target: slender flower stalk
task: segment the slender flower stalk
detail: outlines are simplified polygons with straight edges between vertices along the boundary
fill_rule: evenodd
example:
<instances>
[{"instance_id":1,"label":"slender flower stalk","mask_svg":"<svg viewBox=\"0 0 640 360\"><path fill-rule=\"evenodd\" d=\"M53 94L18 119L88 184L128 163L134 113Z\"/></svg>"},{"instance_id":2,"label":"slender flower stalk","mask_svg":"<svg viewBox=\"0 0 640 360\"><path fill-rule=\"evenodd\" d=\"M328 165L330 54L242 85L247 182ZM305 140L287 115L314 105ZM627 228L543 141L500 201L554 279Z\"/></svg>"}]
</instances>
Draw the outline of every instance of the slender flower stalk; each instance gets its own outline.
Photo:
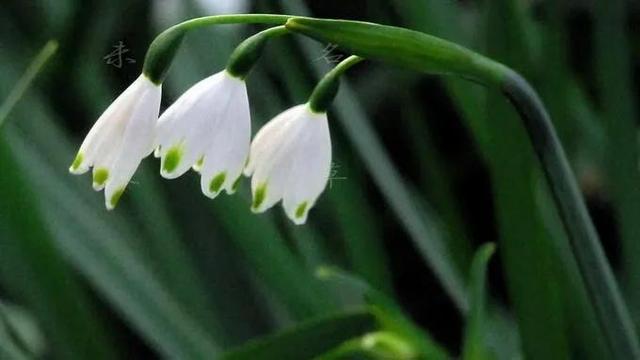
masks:
<instances>
[{"instance_id":1,"label":"slender flower stalk","mask_svg":"<svg viewBox=\"0 0 640 360\"><path fill-rule=\"evenodd\" d=\"M364 58L357 56L349 56L338 64L321 79L314 89L309 99L309 104L312 110L319 113L326 112L332 103L338 91L340 82L340 78L348 69L364 60Z\"/></svg>"},{"instance_id":2,"label":"slender flower stalk","mask_svg":"<svg viewBox=\"0 0 640 360\"><path fill-rule=\"evenodd\" d=\"M58 42L54 40L49 40L32 61L29 66L8 95L0 104L0 128L1 128L14 107L22 97L38 74L56 52L58 48Z\"/></svg>"},{"instance_id":3,"label":"slender flower stalk","mask_svg":"<svg viewBox=\"0 0 640 360\"><path fill-rule=\"evenodd\" d=\"M257 24L282 25L292 16L288 15L266 14L232 14L228 15L220 15L208 16L191 19L175 25L167 29L158 35L150 45L145 58L143 69L143 73L148 74L152 81L156 83L161 83L164 79L179 48L186 33L192 30L208 26L228 24L244 24L248 23Z\"/></svg>"}]
</instances>

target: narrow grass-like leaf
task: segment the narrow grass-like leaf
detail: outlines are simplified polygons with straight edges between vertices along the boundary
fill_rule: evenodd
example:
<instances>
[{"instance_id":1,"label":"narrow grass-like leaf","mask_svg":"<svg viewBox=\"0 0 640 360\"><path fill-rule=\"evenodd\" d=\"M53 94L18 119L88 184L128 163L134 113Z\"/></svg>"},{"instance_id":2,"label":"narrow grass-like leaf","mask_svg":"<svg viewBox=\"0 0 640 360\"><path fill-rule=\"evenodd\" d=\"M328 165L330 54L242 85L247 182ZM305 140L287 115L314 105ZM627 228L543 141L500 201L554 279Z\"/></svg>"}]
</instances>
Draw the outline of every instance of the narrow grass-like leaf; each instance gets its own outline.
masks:
<instances>
[{"instance_id":1,"label":"narrow grass-like leaf","mask_svg":"<svg viewBox=\"0 0 640 360\"><path fill-rule=\"evenodd\" d=\"M380 226L374 221L376 215L371 209L371 205L367 202L365 193L359 185L364 179L354 161L347 161L347 157L338 158L334 163L338 167L327 191L327 195L332 203L338 225L344 239L346 253L351 265L352 271L381 291L389 295L393 293L390 271L388 267Z\"/></svg>"},{"instance_id":2,"label":"narrow grass-like leaf","mask_svg":"<svg viewBox=\"0 0 640 360\"><path fill-rule=\"evenodd\" d=\"M109 358L111 354L106 337L102 332L100 321L96 319L92 309L70 270L62 260L44 223L40 213L39 204L35 202L29 188L29 182L21 175L21 166L14 158L6 140L6 132L0 141L0 170L5 175L0 178L0 196L3 200L0 209L0 223L6 234L0 244L0 279L9 291L32 309L42 325L53 351L60 357L81 359L92 354Z\"/></svg>"},{"instance_id":3,"label":"narrow grass-like leaf","mask_svg":"<svg viewBox=\"0 0 640 360\"><path fill-rule=\"evenodd\" d=\"M479 248L475 255L470 268L469 293L470 309L467 318L462 357L463 360L477 360L488 359L489 355L485 340L487 313L487 279L486 281L488 263L495 250L495 244L486 244Z\"/></svg>"},{"instance_id":4,"label":"narrow grass-like leaf","mask_svg":"<svg viewBox=\"0 0 640 360\"><path fill-rule=\"evenodd\" d=\"M304 268L303 263L292 254L285 244L277 229L269 218L270 213L258 216L251 213L248 209L249 200L245 197L235 196L233 197L219 197L213 205L215 213L227 215L218 217L228 236L243 253L257 275L272 289L278 297L291 311L295 318L301 319L328 313L338 310L334 301L327 290L319 281L314 278L310 271Z\"/></svg>"},{"instance_id":5,"label":"narrow grass-like leaf","mask_svg":"<svg viewBox=\"0 0 640 360\"><path fill-rule=\"evenodd\" d=\"M332 263L336 260L327 247L326 240L319 231L312 227L312 225L301 227L287 221L285 234L290 238L293 243L294 251L301 259L307 269L311 271L321 264Z\"/></svg>"},{"instance_id":6,"label":"narrow grass-like leaf","mask_svg":"<svg viewBox=\"0 0 640 360\"><path fill-rule=\"evenodd\" d=\"M13 108L24 94L32 82L47 62L55 53L58 47L57 41L52 40L46 43L40 52L33 60L27 69L7 97L7 98L2 101L2 105L0 105L0 129Z\"/></svg>"},{"instance_id":7,"label":"narrow grass-like leaf","mask_svg":"<svg viewBox=\"0 0 640 360\"><path fill-rule=\"evenodd\" d=\"M500 95L494 94L488 98L487 118L501 120L489 130L495 140L489 151L500 237L499 247L501 252L510 295L515 308L522 337L523 349L526 355L533 358L569 358L569 353L558 280L554 275L553 262L555 258L551 242L538 213L532 185L541 176L535 167L535 161L525 133L515 112L509 108ZM501 61L518 66L519 70L529 70L521 60L527 58L527 50L517 35L523 31L512 34L509 29L520 28L520 24L506 24L499 20L506 17L513 20L511 15L516 9L510 1L498 1L488 5L486 21L488 52ZM534 317L527 314L538 314Z\"/></svg>"},{"instance_id":8,"label":"narrow grass-like leaf","mask_svg":"<svg viewBox=\"0 0 640 360\"><path fill-rule=\"evenodd\" d=\"M459 270L468 268L472 256L469 238L462 214L462 209L454 194L453 180L449 173L449 169L442 159L435 145L435 139L428 129L426 123L429 119L420 108L411 104L415 103L415 98L407 94L407 99L401 107L402 115L407 119L406 134L411 140L411 145L417 155L417 165L421 170L421 179L422 189L429 189L425 191L441 220L443 229L448 233L446 244Z\"/></svg>"},{"instance_id":9,"label":"narrow grass-like leaf","mask_svg":"<svg viewBox=\"0 0 640 360\"><path fill-rule=\"evenodd\" d=\"M317 270L317 276L324 280L342 285L346 289L353 291L360 296L372 307L372 311L375 315L383 331L394 334L400 338L422 358L433 359L445 359L450 357L442 347L434 341L430 335L424 330L415 325L403 312L398 304L386 295L360 279L348 273L336 268L328 267L322 267Z\"/></svg>"},{"instance_id":10,"label":"narrow grass-like leaf","mask_svg":"<svg viewBox=\"0 0 640 360\"><path fill-rule=\"evenodd\" d=\"M563 258L562 265L556 262L556 275L562 283L563 309L565 309L568 326L569 339L571 340L572 352L576 357L595 360L607 357L607 350L602 331L598 326L593 307L589 302L583 280L580 275L575 260L569 257L571 250L568 245L568 239L565 243L557 242L554 247L558 257ZM541 181L537 186L537 204L539 205L551 238L557 238L566 237L561 221L553 210L552 200L545 185Z\"/></svg>"},{"instance_id":11,"label":"narrow grass-like leaf","mask_svg":"<svg viewBox=\"0 0 640 360\"><path fill-rule=\"evenodd\" d=\"M507 85L503 90L518 110L543 169L557 209L565 229L571 250L562 254L575 260L585 286L588 302L591 306L608 347L610 356L621 359L640 356L640 348L636 334L629 318L629 314L603 250L568 161L550 118L534 91L521 80L515 80L518 84ZM576 337L585 340L591 337L586 343L595 348L598 344L596 332L589 326ZM560 260L556 268L564 276L571 270L572 261ZM508 50L502 49L502 53L514 66L523 60L516 57L509 58L507 54L513 54L512 47ZM580 306L584 299L576 298L577 307L570 304L569 316L577 309L584 311L589 307ZM507 1L503 7L512 13L516 5L515 1ZM561 248L567 246L563 237L553 239L557 247ZM576 289L574 293L566 293L568 299L584 293ZM493 43L498 34L513 34L503 29L493 35ZM512 39L505 44L517 44L518 39ZM558 116L565 116L565 111L559 111ZM583 317L590 317L591 313L585 313ZM569 283L570 288L578 283ZM564 88L569 84L565 81ZM527 53L521 52L521 57ZM561 104L559 108L566 109Z\"/></svg>"},{"instance_id":12,"label":"narrow grass-like leaf","mask_svg":"<svg viewBox=\"0 0 640 360\"><path fill-rule=\"evenodd\" d=\"M37 321L27 310L16 305L4 302L0 302L0 323L4 323L5 329L9 337L13 338L17 346L25 350L29 354L36 357L41 357L45 354L46 346L46 341Z\"/></svg>"},{"instance_id":13,"label":"narrow grass-like leaf","mask_svg":"<svg viewBox=\"0 0 640 360\"><path fill-rule=\"evenodd\" d=\"M45 218L54 233L54 239L58 247L65 255L124 316L132 325L164 354L185 358L196 358L216 354L217 347L208 336L166 290L149 270L143 259L139 258L123 240L125 236L95 214L104 211L99 204L97 209L84 202L44 160L17 132L12 132L11 146L22 163L30 164L27 173L34 183L41 191L43 209L50 209L55 205L57 211L43 211Z\"/></svg>"},{"instance_id":14,"label":"narrow grass-like leaf","mask_svg":"<svg viewBox=\"0 0 640 360\"><path fill-rule=\"evenodd\" d=\"M637 218L640 213L640 174L638 170L638 151L637 121L638 110L636 98L633 91L633 77L631 59L631 38L626 34L627 14L625 10L631 5L621 0L613 0L605 2L598 2L595 14L596 34L596 70L599 82L599 88L607 138L607 180L613 196L615 217L619 230L622 247L621 253L624 282L636 325L640 326L640 262L636 256L640 251L640 223ZM637 38L632 39L637 45Z\"/></svg>"},{"instance_id":15,"label":"narrow grass-like leaf","mask_svg":"<svg viewBox=\"0 0 640 360\"><path fill-rule=\"evenodd\" d=\"M0 358L5 359L13 359L20 360L43 356L45 345L43 336L35 323L34 319L22 309L0 302Z\"/></svg>"},{"instance_id":16,"label":"narrow grass-like leaf","mask_svg":"<svg viewBox=\"0 0 640 360\"><path fill-rule=\"evenodd\" d=\"M280 333L251 341L241 347L222 354L221 359L227 360L280 359L310 359L325 353L339 344L351 338L357 337L367 332L375 330L376 326L374 316L365 310L356 312L347 313L312 319L297 325Z\"/></svg>"},{"instance_id":17,"label":"narrow grass-like leaf","mask_svg":"<svg viewBox=\"0 0 640 360\"><path fill-rule=\"evenodd\" d=\"M601 124L588 100L580 81L573 73L570 62L570 30L566 20L568 6L566 2L545 1L544 5L548 20L534 25L533 9L529 7L526 17L518 16L519 22L511 22L512 26L521 28L520 33L532 33L538 46L527 46L528 57L536 62L527 62L532 79L540 91L541 96L550 112L557 130L578 178L597 174L603 165L605 148L605 135ZM549 193L542 184L538 184L538 205L551 238L555 240L556 276L560 280L563 306L566 310L569 339L573 355L581 358L600 359L606 357L607 350L603 340L603 334L596 321L594 309L587 296L585 285L569 247L566 233L563 229ZM521 3L510 1L508 5L512 12L525 13Z\"/></svg>"},{"instance_id":18,"label":"narrow grass-like leaf","mask_svg":"<svg viewBox=\"0 0 640 360\"><path fill-rule=\"evenodd\" d=\"M38 102L31 98L30 105L23 110L26 119L17 125L29 134L26 146L21 136L16 128L6 129L12 131L11 144L26 147L26 151L15 151L15 155L31 165L26 168L41 173L25 172L37 179L36 186L47 193L44 208L53 204L56 209L63 207L65 211L46 212L45 216L55 230L54 242L80 271L94 281L94 285L116 304L116 309L124 312L126 319L139 329L143 337L157 344L161 352L187 356L188 352L215 353L215 348L207 332L192 323L194 318L201 320L205 327L213 326L211 322L207 323L197 307L177 304L173 294L167 294L164 283L153 274L146 259L133 249L133 227L116 214L100 218L104 210L99 198L92 195L88 189L80 190L78 179L74 179L65 171L72 151L61 132L50 121L49 115ZM179 323L176 328L188 328L193 326L192 330L182 332L185 336L172 335L166 329L174 329L162 321ZM144 296L153 304L160 304L159 308L154 306L148 307L144 304ZM123 264L129 261L137 265L129 267L129 271L118 273L129 266ZM189 342L191 338L199 338L188 345L175 345L182 341ZM85 244L90 248L89 254L83 253ZM73 225L58 231L67 222ZM44 161L44 166L34 165L38 161ZM47 160L41 159L42 153L47 153ZM71 196L62 196L60 192L68 192ZM77 214L75 218L68 216L69 212ZM109 250L99 249L104 243ZM145 286L134 285L137 280ZM81 246L75 246L73 242L80 242ZM136 290L123 291L123 287ZM46 180L44 186L37 182ZM164 336L168 337L164 340L158 340ZM113 250L120 253L114 255Z\"/></svg>"},{"instance_id":19,"label":"narrow grass-like leaf","mask_svg":"<svg viewBox=\"0 0 640 360\"><path fill-rule=\"evenodd\" d=\"M21 167L15 159L6 143L7 135L3 134L0 137L0 166L5 168L2 172L7 174L0 179L0 195L3 199L0 215L0 225L6 232L2 243L0 275L5 285L15 296L20 297L33 309L40 320L57 354L69 358L78 358L92 353L108 359L113 356L109 341L101 328L103 324L97 317L86 296L52 244L52 240L44 223L36 202L29 188L29 184L20 171ZM8 116L40 70L57 49L57 43L50 41L39 53L0 108L0 126Z\"/></svg>"},{"instance_id":20,"label":"narrow grass-like leaf","mask_svg":"<svg viewBox=\"0 0 640 360\"><path fill-rule=\"evenodd\" d=\"M180 236L175 221L167 211L168 207L166 195L160 191L158 180L151 177L157 174L151 174L148 168L140 168L135 179L142 184L132 194L132 205L141 219L142 225L148 237L142 240L146 243L141 247L140 252L148 257L156 273L176 299L187 308L192 316L199 321L204 328L208 328L218 341L225 343L225 330L219 319L211 308L211 302L207 295L202 277L198 274L192 257Z\"/></svg>"},{"instance_id":21,"label":"narrow grass-like leaf","mask_svg":"<svg viewBox=\"0 0 640 360\"><path fill-rule=\"evenodd\" d=\"M65 171L66 165L59 162L71 158L71 149L65 144L59 133L42 114L38 106L28 108L29 119L19 123L22 128L37 127L38 132L31 134L29 141L25 141L17 128L10 126L5 130L12 134L8 138L20 163L28 165L25 172L41 192L41 205L44 210L55 207L56 211L42 212L54 232L52 239L65 256L111 301L140 332L164 353L187 357L195 353L215 354L215 347L185 313L164 290L147 268L144 260L136 256L126 242L126 226L121 222L116 228L109 224L109 220L100 218L96 215L104 212L101 201L95 197L91 207L87 202L88 196L80 196L82 192L70 187L73 183L78 184ZM44 160L34 143L43 148L51 147L55 155ZM53 159L59 170L51 169ZM89 333L86 331L76 331L76 341L78 333ZM111 220L117 219L117 215L112 215ZM35 136L41 133L47 136ZM63 151L67 156L60 156ZM60 321L62 325L68 322ZM97 353L108 354L103 351Z\"/></svg>"},{"instance_id":22,"label":"narrow grass-like leaf","mask_svg":"<svg viewBox=\"0 0 640 360\"><path fill-rule=\"evenodd\" d=\"M558 103L560 109L569 109L575 113L570 121L562 121L572 124L573 128L568 132L580 139L579 149L582 156L594 156L598 158L603 145L597 122L591 109L587 106L585 98L575 82L570 85L567 96L571 105L563 103L564 95L558 92L558 80L566 81L565 67L561 63L565 58L558 58L561 52L554 50L549 53L546 48L561 46L558 42L563 30L554 27L546 30L554 35L547 41L536 55L525 56L518 65L537 66L536 71L543 78L554 77L548 81L543 81L542 91L548 90L552 92L544 99ZM482 41L485 31L476 24L472 23L468 26L460 25L469 23L461 15L466 11L452 3L427 0L419 2L398 1L397 6L405 21L413 28L464 44L472 48L480 49L484 46L470 40L469 31L473 34L473 39ZM594 326L594 321L575 263L564 261L564 265L568 274L566 280L562 271L554 271L564 282L562 288L569 303L565 302L573 331L569 331L570 335L586 340L579 340L576 345L578 350L590 345L592 350L582 354L598 358L602 353L594 349L601 349L601 335ZM496 119L486 119L485 112L480 107L486 91L457 81L442 79L450 92L465 122L473 133L481 151L490 164L492 158L494 139L502 139L502 136L492 135L488 125ZM533 55L538 34L531 27L533 21L526 16L517 2L501 3L487 2L485 6L493 7L498 6L510 10L510 14L493 21L495 26L508 27L510 30L503 30L499 35L510 34L518 40L518 49L524 48ZM496 326L503 331L502 335L492 334L492 339L511 337L515 330L504 330L503 322L496 322ZM542 214L550 213L555 217L550 203L542 205L538 200ZM505 342L500 340L493 343L492 349L502 350ZM501 309L493 308L494 314L491 319L503 318ZM558 251L561 256L571 250L566 248ZM532 64L533 59L542 59L542 64ZM506 358L511 358L515 355L507 349ZM554 236L564 236L562 229ZM556 7L556 3L550 0L549 5ZM556 108L551 104L552 111Z\"/></svg>"},{"instance_id":23,"label":"narrow grass-like leaf","mask_svg":"<svg viewBox=\"0 0 640 360\"><path fill-rule=\"evenodd\" d=\"M4 324L0 323L0 358L6 359L19 360L26 360L30 359L29 355L22 349L20 347L12 337L8 330Z\"/></svg>"}]
</instances>

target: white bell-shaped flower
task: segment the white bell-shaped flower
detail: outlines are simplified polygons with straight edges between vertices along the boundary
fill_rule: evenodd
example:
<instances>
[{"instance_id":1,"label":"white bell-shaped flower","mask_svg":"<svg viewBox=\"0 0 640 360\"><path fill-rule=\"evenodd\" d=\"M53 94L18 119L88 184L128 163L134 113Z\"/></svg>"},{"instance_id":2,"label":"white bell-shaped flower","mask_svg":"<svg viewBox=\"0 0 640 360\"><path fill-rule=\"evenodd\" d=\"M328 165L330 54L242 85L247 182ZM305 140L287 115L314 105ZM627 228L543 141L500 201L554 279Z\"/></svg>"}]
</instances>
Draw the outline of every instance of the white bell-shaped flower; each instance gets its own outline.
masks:
<instances>
[{"instance_id":1,"label":"white bell-shaped flower","mask_svg":"<svg viewBox=\"0 0 640 360\"><path fill-rule=\"evenodd\" d=\"M181 96L161 115L158 124L156 156L161 158L161 176L170 179L175 178L183 174L192 167L201 173L201 185L203 193L213 199L223 188L230 194L234 192L234 185L242 173L250 148L251 126L249 105L245 81L231 76L226 70L217 73L195 84Z\"/></svg>"},{"instance_id":2,"label":"white bell-shaped flower","mask_svg":"<svg viewBox=\"0 0 640 360\"><path fill-rule=\"evenodd\" d=\"M287 216L296 224L303 224L306 220L308 212L324 189L329 178L331 165L331 143L326 113L314 113L307 104L293 107L276 116L260 130L252 142L249 160L244 173L248 176L252 176L251 184L253 196L252 211L259 213L268 209L281 199Z\"/></svg>"},{"instance_id":3,"label":"white bell-shaped flower","mask_svg":"<svg viewBox=\"0 0 640 360\"><path fill-rule=\"evenodd\" d=\"M153 140L155 136L155 128L158 117L161 98L161 85L156 85L143 74L134 81L102 114L91 129L82 144L69 170L72 174L83 174L93 166L93 186L96 191L105 189L105 203L108 210L113 209L143 158L149 155L153 149Z\"/></svg>"}]
</instances>

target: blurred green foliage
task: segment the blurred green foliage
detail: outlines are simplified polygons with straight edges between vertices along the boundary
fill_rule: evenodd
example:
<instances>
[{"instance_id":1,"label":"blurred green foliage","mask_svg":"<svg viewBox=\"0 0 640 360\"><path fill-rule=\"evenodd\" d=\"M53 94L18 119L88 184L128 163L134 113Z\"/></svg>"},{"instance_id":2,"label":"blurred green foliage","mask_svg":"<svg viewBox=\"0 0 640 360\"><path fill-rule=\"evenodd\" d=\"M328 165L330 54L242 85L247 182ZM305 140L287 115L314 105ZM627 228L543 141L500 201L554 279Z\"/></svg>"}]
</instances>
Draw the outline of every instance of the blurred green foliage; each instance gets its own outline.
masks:
<instances>
[{"instance_id":1,"label":"blurred green foliage","mask_svg":"<svg viewBox=\"0 0 640 360\"><path fill-rule=\"evenodd\" d=\"M186 18L211 14L202 1L9 0L0 4L0 101L6 120L0 131L0 358L106 359L156 357L195 359L216 358L307 358L345 354L377 359L393 351L408 357L484 359L603 359L609 356L568 248L553 239L565 236L516 113L500 95L459 79L425 77L376 63L360 65L348 74L330 114L334 162L331 183L303 227L292 226L278 207L258 216L249 212L250 196L246 180L237 195L209 200L200 194L199 182L193 173L171 181L160 180L157 160L145 159L116 212L105 211L101 196L92 192L88 177L71 177L66 171L82 138L109 102L138 75L146 48L156 33ZM364 20L412 28L453 41L508 64L525 75L541 93L564 143L637 324L640 311L639 213L640 187L637 156L639 7L632 2L539 1L496 0L470 1L419 0L324 2L282 1L231 2L238 12L266 12ZM316 82L342 54L307 39L289 36L270 42L248 81L254 131L283 109L306 100ZM261 27L221 26L188 35L163 86L164 107L195 82L223 68L234 46ZM23 75L44 44L54 38L61 45L25 93ZM119 67L105 59L121 41L128 51ZM492 247L482 243L495 242L496 255L487 269ZM362 345L377 337L379 347Z\"/></svg>"}]
</instances>

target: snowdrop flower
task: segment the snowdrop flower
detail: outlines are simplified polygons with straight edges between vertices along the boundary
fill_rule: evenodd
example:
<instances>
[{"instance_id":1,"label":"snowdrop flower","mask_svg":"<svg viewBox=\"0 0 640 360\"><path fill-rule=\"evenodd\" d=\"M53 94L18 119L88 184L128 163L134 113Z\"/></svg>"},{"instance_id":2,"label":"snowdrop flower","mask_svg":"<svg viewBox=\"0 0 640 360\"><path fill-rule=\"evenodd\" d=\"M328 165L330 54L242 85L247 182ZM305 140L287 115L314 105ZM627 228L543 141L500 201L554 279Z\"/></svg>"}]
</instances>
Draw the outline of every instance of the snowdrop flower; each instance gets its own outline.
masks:
<instances>
[{"instance_id":1,"label":"snowdrop flower","mask_svg":"<svg viewBox=\"0 0 640 360\"><path fill-rule=\"evenodd\" d=\"M281 199L287 216L296 224L305 224L308 212L326 186L330 174L331 156L331 143L326 112L313 112L307 104L293 107L276 116L259 131L252 143L249 160L245 170L245 175L252 176L251 183L253 198L252 211L259 213L268 209Z\"/></svg>"},{"instance_id":2,"label":"snowdrop flower","mask_svg":"<svg viewBox=\"0 0 640 360\"><path fill-rule=\"evenodd\" d=\"M161 176L170 179L175 178L183 174L192 167L201 173L201 189L206 196L213 198L224 188L228 194L234 193L234 185L240 177L249 152L251 132L251 123L247 92L244 80L230 75L225 69L197 83L189 89L172 105L162 114L158 122L158 131L156 156L161 157Z\"/></svg>"},{"instance_id":3,"label":"snowdrop flower","mask_svg":"<svg viewBox=\"0 0 640 360\"><path fill-rule=\"evenodd\" d=\"M93 186L96 191L105 189L105 202L107 209L113 210L142 159L150 154L153 148L154 131L159 112L161 96L161 85L156 85L143 74L134 81L105 111L96 122L83 142L69 170L72 174L83 174L93 166Z\"/></svg>"}]
</instances>

